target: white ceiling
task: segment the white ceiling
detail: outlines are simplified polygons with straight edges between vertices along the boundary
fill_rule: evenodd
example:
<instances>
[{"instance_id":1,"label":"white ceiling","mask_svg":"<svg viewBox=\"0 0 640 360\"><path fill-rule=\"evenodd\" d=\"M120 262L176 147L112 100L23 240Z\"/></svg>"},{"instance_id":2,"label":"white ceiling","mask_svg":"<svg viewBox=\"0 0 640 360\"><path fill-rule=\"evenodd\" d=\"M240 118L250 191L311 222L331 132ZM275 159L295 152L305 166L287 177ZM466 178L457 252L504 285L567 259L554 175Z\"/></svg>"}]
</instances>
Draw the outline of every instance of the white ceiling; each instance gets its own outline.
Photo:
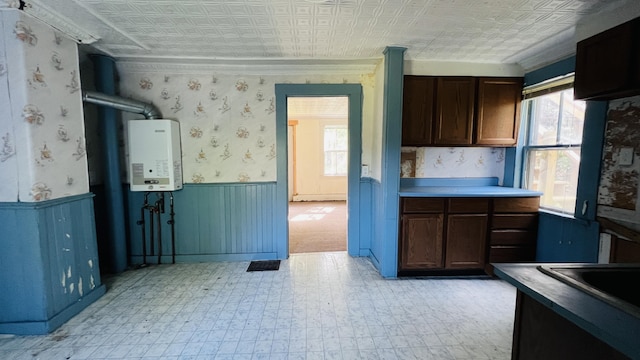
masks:
<instances>
[{"instance_id":1,"label":"white ceiling","mask_svg":"<svg viewBox=\"0 0 640 360\"><path fill-rule=\"evenodd\" d=\"M133 59L188 60L192 61L264 59L273 60L359 60L380 58L386 45L407 47L405 59L507 64L524 62L534 48L543 51L547 45L560 56L572 54L576 45L573 36L576 24L583 19L638 0L311 0L27 0L27 11L103 52L121 60Z\"/></svg>"}]
</instances>

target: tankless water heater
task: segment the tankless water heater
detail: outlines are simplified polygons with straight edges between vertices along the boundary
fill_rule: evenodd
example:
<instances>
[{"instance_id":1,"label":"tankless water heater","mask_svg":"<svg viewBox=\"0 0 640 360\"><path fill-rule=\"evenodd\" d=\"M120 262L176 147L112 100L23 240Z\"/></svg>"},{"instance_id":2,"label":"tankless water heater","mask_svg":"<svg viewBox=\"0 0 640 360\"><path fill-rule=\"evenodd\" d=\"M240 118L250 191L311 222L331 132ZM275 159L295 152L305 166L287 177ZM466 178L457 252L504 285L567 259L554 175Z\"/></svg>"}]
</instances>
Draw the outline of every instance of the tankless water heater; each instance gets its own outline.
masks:
<instances>
[{"instance_id":1,"label":"tankless water heater","mask_svg":"<svg viewBox=\"0 0 640 360\"><path fill-rule=\"evenodd\" d=\"M128 120L129 171L130 191L173 191L182 189L183 184L179 125L178 121L163 119L156 119L152 120Z\"/></svg>"}]
</instances>

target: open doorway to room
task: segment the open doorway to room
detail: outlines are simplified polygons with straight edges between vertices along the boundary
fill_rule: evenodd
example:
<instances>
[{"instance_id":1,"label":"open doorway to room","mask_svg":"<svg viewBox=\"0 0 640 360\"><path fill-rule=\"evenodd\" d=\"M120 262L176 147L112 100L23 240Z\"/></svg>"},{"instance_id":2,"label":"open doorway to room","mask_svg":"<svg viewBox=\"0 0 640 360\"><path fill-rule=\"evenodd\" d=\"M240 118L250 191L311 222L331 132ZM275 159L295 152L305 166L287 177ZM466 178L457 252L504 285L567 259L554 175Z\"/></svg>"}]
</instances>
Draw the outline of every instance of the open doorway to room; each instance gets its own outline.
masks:
<instances>
[{"instance_id":1,"label":"open doorway to room","mask_svg":"<svg viewBox=\"0 0 640 360\"><path fill-rule=\"evenodd\" d=\"M349 140L349 98L345 96L302 97L289 97L287 102L288 148L289 254L299 253L333 251L347 251L347 217Z\"/></svg>"}]
</instances>

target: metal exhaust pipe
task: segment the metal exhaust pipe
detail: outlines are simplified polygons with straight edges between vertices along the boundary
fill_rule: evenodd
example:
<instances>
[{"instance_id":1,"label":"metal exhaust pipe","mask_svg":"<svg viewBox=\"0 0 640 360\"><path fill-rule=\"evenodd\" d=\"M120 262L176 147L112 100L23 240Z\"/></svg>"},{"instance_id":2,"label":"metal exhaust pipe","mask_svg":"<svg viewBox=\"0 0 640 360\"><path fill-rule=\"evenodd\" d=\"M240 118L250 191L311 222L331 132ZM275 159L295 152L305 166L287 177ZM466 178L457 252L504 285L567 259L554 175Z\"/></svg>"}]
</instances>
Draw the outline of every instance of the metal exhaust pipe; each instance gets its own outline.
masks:
<instances>
[{"instance_id":1,"label":"metal exhaust pipe","mask_svg":"<svg viewBox=\"0 0 640 360\"><path fill-rule=\"evenodd\" d=\"M142 114L147 119L162 119L162 113L155 105L121 97L92 91L82 91L82 100L85 102L91 103L133 113Z\"/></svg>"}]
</instances>

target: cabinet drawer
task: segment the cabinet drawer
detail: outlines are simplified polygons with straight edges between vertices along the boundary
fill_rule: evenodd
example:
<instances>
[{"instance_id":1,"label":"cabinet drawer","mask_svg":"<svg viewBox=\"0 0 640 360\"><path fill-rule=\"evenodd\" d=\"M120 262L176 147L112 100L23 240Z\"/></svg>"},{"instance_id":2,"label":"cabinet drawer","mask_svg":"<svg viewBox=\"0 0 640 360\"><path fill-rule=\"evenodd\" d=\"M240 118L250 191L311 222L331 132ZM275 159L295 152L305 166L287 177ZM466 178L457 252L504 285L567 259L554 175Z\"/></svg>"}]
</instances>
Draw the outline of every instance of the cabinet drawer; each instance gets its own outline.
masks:
<instances>
[{"instance_id":1,"label":"cabinet drawer","mask_svg":"<svg viewBox=\"0 0 640 360\"><path fill-rule=\"evenodd\" d=\"M448 213L488 213L489 207L489 199L485 198L450 198L448 201Z\"/></svg>"},{"instance_id":2,"label":"cabinet drawer","mask_svg":"<svg viewBox=\"0 0 640 360\"><path fill-rule=\"evenodd\" d=\"M489 256L489 263L514 262L530 262L535 260L535 248L532 246L491 246Z\"/></svg>"},{"instance_id":3,"label":"cabinet drawer","mask_svg":"<svg viewBox=\"0 0 640 360\"><path fill-rule=\"evenodd\" d=\"M531 231L525 230L492 230L490 237L490 245L535 245L536 239L536 233Z\"/></svg>"},{"instance_id":4,"label":"cabinet drawer","mask_svg":"<svg viewBox=\"0 0 640 360\"><path fill-rule=\"evenodd\" d=\"M438 213L444 211L445 199L443 198L403 198L403 205L402 209L403 213Z\"/></svg>"},{"instance_id":5,"label":"cabinet drawer","mask_svg":"<svg viewBox=\"0 0 640 360\"><path fill-rule=\"evenodd\" d=\"M529 213L538 211L540 201L539 197L523 197L521 198L498 198L494 199L494 212L499 213Z\"/></svg>"},{"instance_id":6,"label":"cabinet drawer","mask_svg":"<svg viewBox=\"0 0 640 360\"><path fill-rule=\"evenodd\" d=\"M517 229L536 230L538 222L538 214L495 214L492 219L492 229Z\"/></svg>"}]
</instances>

